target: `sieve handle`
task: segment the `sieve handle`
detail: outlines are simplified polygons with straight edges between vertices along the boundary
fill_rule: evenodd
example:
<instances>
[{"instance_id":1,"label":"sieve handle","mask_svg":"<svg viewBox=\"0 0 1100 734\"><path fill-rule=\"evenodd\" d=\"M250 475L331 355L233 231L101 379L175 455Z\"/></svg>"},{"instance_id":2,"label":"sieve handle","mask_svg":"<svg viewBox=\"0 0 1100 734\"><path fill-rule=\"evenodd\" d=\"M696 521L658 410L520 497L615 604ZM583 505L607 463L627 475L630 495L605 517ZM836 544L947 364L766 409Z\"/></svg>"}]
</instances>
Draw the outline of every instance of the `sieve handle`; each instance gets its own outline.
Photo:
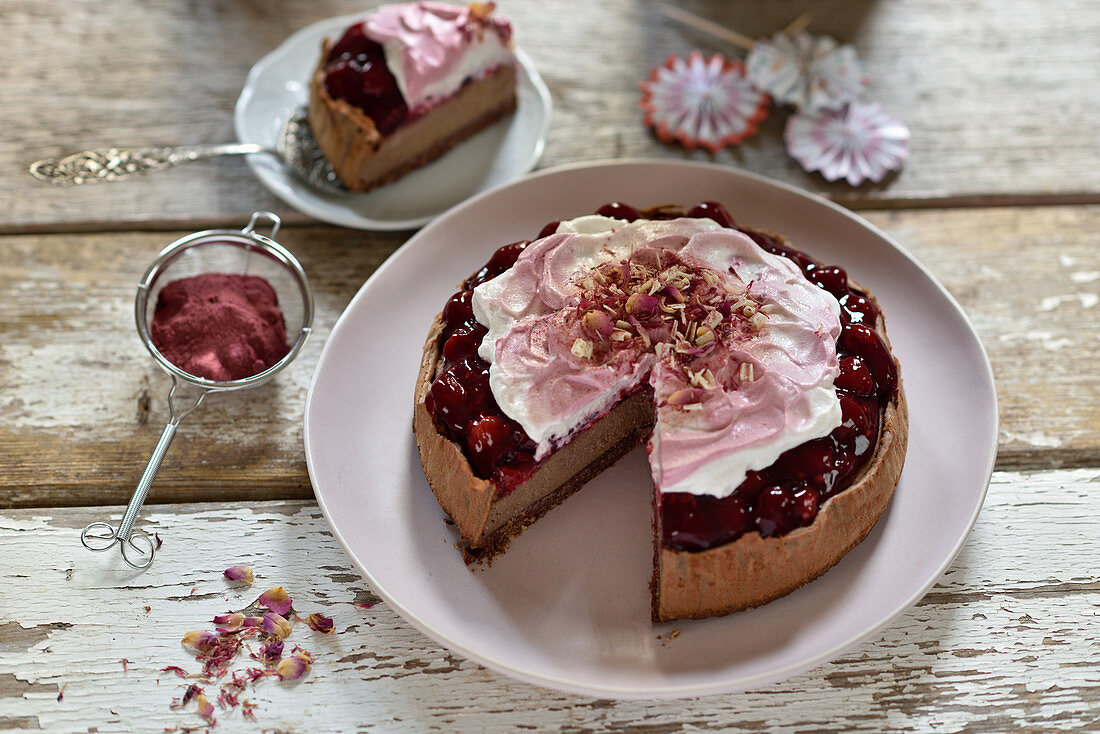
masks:
<instances>
[{"instance_id":1,"label":"sieve handle","mask_svg":"<svg viewBox=\"0 0 1100 734\"><path fill-rule=\"evenodd\" d=\"M117 529L104 522L96 522L86 526L81 535L81 541L89 550L100 551L107 550L119 543L123 557L127 564L138 569L144 569L152 564L157 546L146 532L134 529L134 524L147 497L154 479L160 467L182 419L199 407L208 391L203 390L189 407L179 412L174 404L178 382L174 376L168 399L170 418L132 495Z\"/></svg>"},{"instance_id":2,"label":"sieve handle","mask_svg":"<svg viewBox=\"0 0 1100 734\"><path fill-rule=\"evenodd\" d=\"M118 536L124 541L130 537L133 525L147 497L150 488L178 428L179 421L170 421L165 427L125 511L118 530Z\"/></svg>"}]
</instances>

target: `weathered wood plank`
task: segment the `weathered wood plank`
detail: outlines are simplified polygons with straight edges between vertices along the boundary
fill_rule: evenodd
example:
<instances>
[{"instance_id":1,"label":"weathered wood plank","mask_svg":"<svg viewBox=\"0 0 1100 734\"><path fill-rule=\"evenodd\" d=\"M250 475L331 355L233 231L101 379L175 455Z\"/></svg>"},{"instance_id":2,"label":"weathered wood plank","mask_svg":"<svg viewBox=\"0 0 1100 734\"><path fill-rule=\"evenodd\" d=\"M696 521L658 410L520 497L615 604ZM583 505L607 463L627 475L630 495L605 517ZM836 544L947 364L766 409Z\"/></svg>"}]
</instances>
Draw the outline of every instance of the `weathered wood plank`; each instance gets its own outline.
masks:
<instances>
[{"instance_id":1,"label":"weathered wood plank","mask_svg":"<svg viewBox=\"0 0 1100 734\"><path fill-rule=\"evenodd\" d=\"M771 34L805 11L814 15L813 29L856 44L873 79L869 95L907 121L913 131L912 156L904 171L883 184L853 189L806 174L784 152L781 136L784 114L774 114L757 137L736 149L713 156L659 143L640 123L638 82L670 53L736 51L660 15L658 3L510 0L501 7L516 20L518 43L531 54L551 88L557 110L542 165L624 156L713 159L786 180L854 205L877 206L942 198L970 202L1004 198L1019 202L1048 196L1065 201L1095 201L1100 192L1100 151L1095 144L1100 82L1092 71L1100 62L1100 7L1086 0L1051 5L1030 0L997 3L930 0L894 4L847 0L788 0L781 2L694 0L684 7L755 38ZM241 160L227 159L190 165L134 182L61 191L33 181L24 171L32 160L94 147L231 141L231 111L249 68L296 30L320 19L361 10L362 0L195 4L164 0L121 0L106 4L35 0L9 0L0 13L5 43L0 44L1 158L10 163L0 171L0 232L83 227L120 228L143 222L228 221L261 207L288 210L260 187ZM80 63L56 63L77 54Z\"/></svg>"},{"instance_id":2,"label":"weathered wood plank","mask_svg":"<svg viewBox=\"0 0 1100 734\"><path fill-rule=\"evenodd\" d=\"M323 637L297 625L291 638L318 656L310 673L295 686L264 680L248 696L256 706L257 723L245 721L238 710L218 711L219 731L279 730L288 732L394 729L495 730L531 726L537 729L679 731L741 728L782 732L828 731L920 731L1089 730L1100 726L1100 679L1095 659L1100 640L1100 578L1095 563L1100 535L1093 499L1100 473L1095 469L995 474L985 508L962 554L932 592L876 638L807 674L758 690L685 702L624 702L591 700L518 683L447 652L411 628L382 602L369 609L353 606L378 601L350 567L313 504L295 502L162 506L148 512L148 526L158 528L166 541L153 568L141 575L121 571L117 556L89 554L78 545L77 528L104 515L101 508L17 510L0 513L0 589L0 727L32 731L161 731L166 727L202 724L192 705L180 713L167 708L184 687L164 666L198 667L178 645L184 631L205 626L212 615L244 606L269 585L284 584L302 612L320 611L334 618L337 634ZM259 576L250 589L226 585L220 570L234 563L251 563Z\"/></svg>"},{"instance_id":3,"label":"weathered wood plank","mask_svg":"<svg viewBox=\"0 0 1100 734\"><path fill-rule=\"evenodd\" d=\"M124 503L166 420L167 379L143 350L132 322L133 288L152 255L180 233L120 233L116 234L7 236L0 238L0 375L0 506L43 506ZM970 313L991 356L999 388L1002 424L1000 467L1095 466L1100 450L1100 374L1095 368L1100 327L1100 265L1092 239L1100 223L1100 207L871 212L868 218L896 236L940 277ZM185 422L152 490L151 502L310 497L302 450L301 420L306 388L328 330L361 283L400 242L400 236L378 236L333 228L289 227L280 238L302 259L317 291L317 333L297 362L272 384L248 395L215 395Z\"/></svg>"}]
</instances>

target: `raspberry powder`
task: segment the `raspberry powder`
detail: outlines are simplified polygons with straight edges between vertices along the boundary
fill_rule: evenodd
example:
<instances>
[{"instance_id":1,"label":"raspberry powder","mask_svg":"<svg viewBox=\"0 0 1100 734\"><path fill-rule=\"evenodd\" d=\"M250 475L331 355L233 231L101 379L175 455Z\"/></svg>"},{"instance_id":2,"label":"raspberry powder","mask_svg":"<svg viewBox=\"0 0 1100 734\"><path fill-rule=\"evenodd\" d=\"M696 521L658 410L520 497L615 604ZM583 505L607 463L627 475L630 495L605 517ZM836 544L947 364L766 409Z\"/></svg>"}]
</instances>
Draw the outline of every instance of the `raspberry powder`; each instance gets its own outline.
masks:
<instances>
[{"instance_id":1,"label":"raspberry powder","mask_svg":"<svg viewBox=\"0 0 1100 734\"><path fill-rule=\"evenodd\" d=\"M268 281L258 276L210 273L171 281L160 291L150 328L153 343L169 362L190 374L216 381L238 380L260 373L274 365L289 352L284 319L275 291Z\"/></svg>"}]
</instances>

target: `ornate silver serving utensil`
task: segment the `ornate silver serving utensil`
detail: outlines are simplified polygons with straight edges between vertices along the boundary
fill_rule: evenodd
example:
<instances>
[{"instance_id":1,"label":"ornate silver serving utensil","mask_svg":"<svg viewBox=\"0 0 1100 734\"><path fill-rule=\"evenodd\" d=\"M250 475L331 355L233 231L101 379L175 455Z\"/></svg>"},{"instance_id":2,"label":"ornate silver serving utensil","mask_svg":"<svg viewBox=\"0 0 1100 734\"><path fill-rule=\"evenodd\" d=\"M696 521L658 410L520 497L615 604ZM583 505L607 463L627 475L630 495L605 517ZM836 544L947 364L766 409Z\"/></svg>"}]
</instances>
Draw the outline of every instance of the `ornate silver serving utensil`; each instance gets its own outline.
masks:
<instances>
[{"instance_id":1,"label":"ornate silver serving utensil","mask_svg":"<svg viewBox=\"0 0 1100 734\"><path fill-rule=\"evenodd\" d=\"M111 148L79 152L59 159L40 160L30 165L30 173L40 180L57 185L79 185L89 183L120 180L144 173L173 167L182 163L226 155L268 154L276 157L305 182L326 193L348 193L331 166L321 153L308 122L305 107L300 107L283 125L275 149L254 143L236 143L167 147Z\"/></svg>"}]
</instances>

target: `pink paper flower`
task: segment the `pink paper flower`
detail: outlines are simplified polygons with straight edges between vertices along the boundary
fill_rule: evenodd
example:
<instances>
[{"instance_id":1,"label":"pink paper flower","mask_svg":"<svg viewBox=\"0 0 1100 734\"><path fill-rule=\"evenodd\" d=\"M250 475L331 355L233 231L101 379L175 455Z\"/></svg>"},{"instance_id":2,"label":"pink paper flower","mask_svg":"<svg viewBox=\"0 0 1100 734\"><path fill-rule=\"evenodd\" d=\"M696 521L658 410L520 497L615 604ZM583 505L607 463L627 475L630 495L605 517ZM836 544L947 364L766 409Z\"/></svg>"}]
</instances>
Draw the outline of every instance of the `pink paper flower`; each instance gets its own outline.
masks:
<instances>
[{"instance_id":1,"label":"pink paper flower","mask_svg":"<svg viewBox=\"0 0 1100 734\"><path fill-rule=\"evenodd\" d=\"M815 111L825 108L835 108L862 96L869 82L862 63L851 45L839 45L829 36L813 36L803 31L791 37L779 32L770 40L759 40L750 51L746 59L747 74L752 83L770 95L780 104L791 104L803 111Z\"/></svg>"},{"instance_id":2,"label":"pink paper flower","mask_svg":"<svg viewBox=\"0 0 1100 734\"><path fill-rule=\"evenodd\" d=\"M690 150L700 146L714 153L729 145L739 143L754 134L767 114L770 99L746 79L744 65L737 61L731 61L718 54L706 60L699 51L694 51L685 59L670 54L664 65L653 68L647 81L640 83L643 93L640 106L645 112L645 123L654 128L659 139L665 142L678 141Z\"/></svg>"},{"instance_id":3,"label":"pink paper flower","mask_svg":"<svg viewBox=\"0 0 1100 734\"><path fill-rule=\"evenodd\" d=\"M829 182L844 178L852 187L866 180L880 182L888 171L899 170L908 154L909 129L901 120L885 112L875 103L853 102L837 110L823 110L817 113L799 112L790 117L784 132L788 153L808 171L819 171Z\"/></svg>"}]
</instances>

